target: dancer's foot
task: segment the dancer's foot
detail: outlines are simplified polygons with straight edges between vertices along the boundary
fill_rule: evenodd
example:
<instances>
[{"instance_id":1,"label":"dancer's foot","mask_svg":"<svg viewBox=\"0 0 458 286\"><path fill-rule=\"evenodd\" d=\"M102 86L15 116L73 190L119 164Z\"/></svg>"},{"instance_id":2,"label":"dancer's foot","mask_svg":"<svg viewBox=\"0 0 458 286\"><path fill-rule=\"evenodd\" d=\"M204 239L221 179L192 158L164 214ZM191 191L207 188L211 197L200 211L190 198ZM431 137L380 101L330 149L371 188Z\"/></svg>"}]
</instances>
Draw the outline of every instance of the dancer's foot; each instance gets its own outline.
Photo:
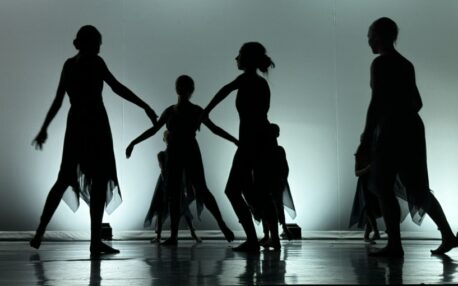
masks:
<instances>
[{"instance_id":1,"label":"dancer's foot","mask_svg":"<svg viewBox=\"0 0 458 286\"><path fill-rule=\"evenodd\" d=\"M239 252L258 252L260 251L260 247L258 242L257 240L249 241L247 240L238 246L231 249L234 251Z\"/></svg>"},{"instance_id":2,"label":"dancer's foot","mask_svg":"<svg viewBox=\"0 0 458 286\"><path fill-rule=\"evenodd\" d=\"M41 237L36 235L30 240L29 244L30 246L36 249L40 249L39 248L41 244Z\"/></svg>"},{"instance_id":3,"label":"dancer's foot","mask_svg":"<svg viewBox=\"0 0 458 286\"><path fill-rule=\"evenodd\" d=\"M281 245L279 239L269 239L261 246L266 249L273 248L275 250L279 250L281 249Z\"/></svg>"},{"instance_id":4,"label":"dancer's foot","mask_svg":"<svg viewBox=\"0 0 458 286\"><path fill-rule=\"evenodd\" d=\"M375 230L373 235L370 240L373 241L377 240L381 238L380 234L378 230Z\"/></svg>"},{"instance_id":5,"label":"dancer's foot","mask_svg":"<svg viewBox=\"0 0 458 286\"><path fill-rule=\"evenodd\" d=\"M451 237L453 238L445 239L443 240L441 244L437 249L433 250L431 250L431 254L434 255L442 255L446 253L452 249L458 246L458 238L456 237Z\"/></svg>"},{"instance_id":6,"label":"dancer's foot","mask_svg":"<svg viewBox=\"0 0 458 286\"><path fill-rule=\"evenodd\" d=\"M169 238L159 244L162 246L176 246L178 242L177 238L173 238L171 237Z\"/></svg>"},{"instance_id":7,"label":"dancer's foot","mask_svg":"<svg viewBox=\"0 0 458 286\"><path fill-rule=\"evenodd\" d=\"M397 246L387 246L383 248L375 250L375 251L369 253L369 256L374 257L384 257L399 258L404 257L404 253L403 249L401 245Z\"/></svg>"},{"instance_id":8,"label":"dancer's foot","mask_svg":"<svg viewBox=\"0 0 458 286\"><path fill-rule=\"evenodd\" d=\"M224 235L226 240L229 242L233 241L235 238L234 234L225 224L221 224L220 227L220 228Z\"/></svg>"},{"instance_id":9,"label":"dancer's foot","mask_svg":"<svg viewBox=\"0 0 458 286\"><path fill-rule=\"evenodd\" d=\"M283 232L280 236L283 238L286 238L288 240L292 240L292 236L293 237L290 231L287 227L288 226L284 225L282 226Z\"/></svg>"},{"instance_id":10,"label":"dancer's foot","mask_svg":"<svg viewBox=\"0 0 458 286\"><path fill-rule=\"evenodd\" d=\"M372 230L371 228L367 227L366 228L364 234L364 241L366 242L370 242L371 238L370 240L370 234Z\"/></svg>"},{"instance_id":11,"label":"dancer's foot","mask_svg":"<svg viewBox=\"0 0 458 286\"><path fill-rule=\"evenodd\" d=\"M269 235L263 235L265 236L258 241L260 245L260 246L264 246L264 245L269 239Z\"/></svg>"},{"instance_id":12,"label":"dancer's foot","mask_svg":"<svg viewBox=\"0 0 458 286\"><path fill-rule=\"evenodd\" d=\"M191 235L194 240L198 243L201 243L202 241L202 239L196 235L195 231L191 231Z\"/></svg>"},{"instance_id":13,"label":"dancer's foot","mask_svg":"<svg viewBox=\"0 0 458 286\"><path fill-rule=\"evenodd\" d=\"M161 239L160 236L158 236L156 237L151 239L150 242L150 243L154 244L159 243L161 243Z\"/></svg>"},{"instance_id":14,"label":"dancer's foot","mask_svg":"<svg viewBox=\"0 0 458 286\"><path fill-rule=\"evenodd\" d=\"M119 250L105 244L101 242L96 242L98 243L91 243L90 248L91 255L110 254L117 254L121 252Z\"/></svg>"}]
</instances>

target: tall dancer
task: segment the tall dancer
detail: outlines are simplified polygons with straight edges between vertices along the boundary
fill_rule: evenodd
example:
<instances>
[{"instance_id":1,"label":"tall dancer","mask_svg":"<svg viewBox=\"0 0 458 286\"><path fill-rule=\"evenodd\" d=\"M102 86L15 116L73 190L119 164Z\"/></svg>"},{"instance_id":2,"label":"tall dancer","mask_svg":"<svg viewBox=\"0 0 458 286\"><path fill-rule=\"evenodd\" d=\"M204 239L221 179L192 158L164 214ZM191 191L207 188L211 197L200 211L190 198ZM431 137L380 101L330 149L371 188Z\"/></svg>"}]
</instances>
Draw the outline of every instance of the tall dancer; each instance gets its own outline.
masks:
<instances>
[{"instance_id":1,"label":"tall dancer","mask_svg":"<svg viewBox=\"0 0 458 286\"><path fill-rule=\"evenodd\" d=\"M424 126L418 113L422 106L422 102L415 81L415 74L413 65L396 50L394 46L398 33L398 28L395 22L387 17L376 20L370 27L368 33L368 41L373 53L379 55L373 62L371 68L371 81L372 95L367 114L365 129L361 137L361 142L357 152L369 154L361 157L371 158L371 168L375 176L376 194L378 198L387 230L388 240L387 246L370 254L374 256L403 257L404 253L401 242L400 229L400 208L395 195L408 201L412 217L418 217L418 225L426 212L438 227L442 237L442 243L436 250L432 250L432 254L444 254L458 245L458 240L453 233L441 206L429 189ZM397 177L406 188L394 188ZM395 190L404 190L403 193ZM371 146L375 151L371 152Z\"/></svg>"},{"instance_id":2,"label":"tall dancer","mask_svg":"<svg viewBox=\"0 0 458 286\"><path fill-rule=\"evenodd\" d=\"M68 59L64 64L55 98L48 112L42 127L33 142L37 149L41 149L47 138L47 128L61 107L65 94L68 94L71 106L68 114L62 160L57 180L47 196L40 222L34 237L30 242L31 246L38 249L47 226L68 187L72 186L71 199L66 201L75 212L78 207L80 195L89 204L91 221L91 239L90 250L91 254L112 253L120 253L117 249L112 248L101 242L101 226L105 204L109 213L113 211L121 202L121 198L117 176L111 131L107 115L102 98L102 89L105 81L116 94L144 109L151 120L155 123L157 117L154 111L131 91L116 80L107 67L103 59L98 56L103 37L95 27L88 25L80 28L73 43L78 52L75 56Z\"/></svg>"},{"instance_id":3,"label":"tall dancer","mask_svg":"<svg viewBox=\"0 0 458 286\"><path fill-rule=\"evenodd\" d=\"M263 216L262 203L267 199L262 197L262 191L270 187L267 180L270 171L264 167L269 165L268 160L271 156L274 144L270 131L270 124L268 120L268 112L270 105L270 89L266 80L258 74L258 70L265 74L275 65L266 54L266 50L263 45L257 42L250 42L243 44L236 59L238 69L244 71L236 79L220 89L205 109L201 119L206 119L211 110L229 95L233 91L237 90L236 105L240 120L239 131L239 146L236 152L225 191L242 226L247 236L246 241L232 250L237 251L259 251L259 244L250 211L251 207L254 217L259 219ZM255 182L254 188L245 184L251 181Z\"/></svg>"}]
</instances>

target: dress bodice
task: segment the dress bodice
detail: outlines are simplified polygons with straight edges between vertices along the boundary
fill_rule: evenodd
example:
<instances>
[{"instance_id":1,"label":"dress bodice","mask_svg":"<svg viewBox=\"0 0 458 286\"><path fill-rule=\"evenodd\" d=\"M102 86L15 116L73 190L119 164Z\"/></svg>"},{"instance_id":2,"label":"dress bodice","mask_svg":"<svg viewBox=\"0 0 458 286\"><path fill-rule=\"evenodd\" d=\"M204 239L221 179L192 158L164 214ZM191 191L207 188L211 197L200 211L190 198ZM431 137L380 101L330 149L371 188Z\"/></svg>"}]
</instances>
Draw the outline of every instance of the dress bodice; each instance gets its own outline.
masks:
<instances>
[{"instance_id":1,"label":"dress bodice","mask_svg":"<svg viewBox=\"0 0 458 286\"><path fill-rule=\"evenodd\" d=\"M92 106L101 104L102 102L103 77L105 73L103 60L99 56L84 58L78 58L77 56L67 60L64 66L63 76L63 80L67 94L68 94L72 107L80 107L89 108Z\"/></svg>"},{"instance_id":2,"label":"dress bodice","mask_svg":"<svg viewBox=\"0 0 458 286\"><path fill-rule=\"evenodd\" d=\"M416 114L420 110L422 103L415 81L415 74L413 65L409 61L399 54L393 54L380 56L374 60L371 69L371 86L379 118L383 120L390 118L400 118Z\"/></svg>"},{"instance_id":3,"label":"dress bodice","mask_svg":"<svg viewBox=\"0 0 458 286\"><path fill-rule=\"evenodd\" d=\"M173 105L167 108L165 112L167 117L166 126L171 134L171 138L180 139L194 139L198 126L198 121L203 110L200 106L188 102L178 105Z\"/></svg>"},{"instance_id":4,"label":"dress bodice","mask_svg":"<svg viewBox=\"0 0 458 286\"><path fill-rule=\"evenodd\" d=\"M270 106L270 91L266 80L258 75L249 75L245 74L239 77L240 83L236 99L236 107L240 118L239 137L241 144L249 143L250 144L263 139L267 131L269 123L267 114Z\"/></svg>"}]
</instances>

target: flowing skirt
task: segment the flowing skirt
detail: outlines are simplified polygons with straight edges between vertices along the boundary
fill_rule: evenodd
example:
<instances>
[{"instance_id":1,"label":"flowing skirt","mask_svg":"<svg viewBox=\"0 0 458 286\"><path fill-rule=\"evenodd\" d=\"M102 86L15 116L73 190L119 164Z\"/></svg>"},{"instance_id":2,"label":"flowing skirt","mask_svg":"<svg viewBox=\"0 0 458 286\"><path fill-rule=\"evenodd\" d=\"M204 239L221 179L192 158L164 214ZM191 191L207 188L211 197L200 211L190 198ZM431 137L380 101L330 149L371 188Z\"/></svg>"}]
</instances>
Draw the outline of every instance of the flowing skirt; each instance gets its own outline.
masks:
<instances>
[{"instance_id":1,"label":"flowing skirt","mask_svg":"<svg viewBox=\"0 0 458 286\"><path fill-rule=\"evenodd\" d=\"M205 176L200 149L196 140L192 137L184 140L169 142L166 152L167 160L164 173L164 188L167 194L167 200L180 200L180 210L183 210L182 214L186 213L186 210L191 202L196 201L196 210L199 220L204 206L204 197L210 192L206 184Z\"/></svg>"},{"instance_id":2,"label":"flowing skirt","mask_svg":"<svg viewBox=\"0 0 458 286\"><path fill-rule=\"evenodd\" d=\"M159 175L153 195L150 206L144 220L144 228L154 225L157 232L169 216L170 212L169 203L167 191L164 186L164 179L162 175ZM183 188L181 193L182 195L180 204L181 208L180 212L180 216L185 216L191 219L194 219L190 211L189 206L195 199L190 185L188 185L187 181L183 173L183 179L181 183Z\"/></svg>"},{"instance_id":3,"label":"flowing skirt","mask_svg":"<svg viewBox=\"0 0 458 286\"><path fill-rule=\"evenodd\" d=\"M360 228L364 228L368 222L367 219L367 215L372 215L375 219L382 217L382 215L378 199L375 194L374 185L374 176L369 173L366 173L358 178L356 190L353 203L352 210L350 215L349 228L355 227ZM397 196L401 211L401 223L406 218L409 213L408 203L404 200ZM405 188L398 176L395 181L394 190L395 194L401 194L405 193Z\"/></svg>"},{"instance_id":4,"label":"flowing skirt","mask_svg":"<svg viewBox=\"0 0 458 286\"><path fill-rule=\"evenodd\" d=\"M67 183L71 188L64 193L63 199L74 212L78 209L80 196L89 205L92 191L102 192L106 192L106 211L109 215L119 206L122 201L117 175L113 146L112 136L107 114L105 109L102 103L91 106L77 107L72 106L68 114L62 160L59 173L59 179ZM102 189L94 190L94 185L101 185L106 186Z\"/></svg>"},{"instance_id":5,"label":"flowing skirt","mask_svg":"<svg viewBox=\"0 0 458 286\"><path fill-rule=\"evenodd\" d=\"M412 114L397 118L392 118L385 121L379 125L375 139L376 141L371 168L374 175L374 193L378 196L391 195L386 192L393 192L398 199L407 202L409 211L412 219L416 224L420 225L430 204L431 191L429 187L427 164L425 135L423 122L418 114Z\"/></svg>"}]
</instances>

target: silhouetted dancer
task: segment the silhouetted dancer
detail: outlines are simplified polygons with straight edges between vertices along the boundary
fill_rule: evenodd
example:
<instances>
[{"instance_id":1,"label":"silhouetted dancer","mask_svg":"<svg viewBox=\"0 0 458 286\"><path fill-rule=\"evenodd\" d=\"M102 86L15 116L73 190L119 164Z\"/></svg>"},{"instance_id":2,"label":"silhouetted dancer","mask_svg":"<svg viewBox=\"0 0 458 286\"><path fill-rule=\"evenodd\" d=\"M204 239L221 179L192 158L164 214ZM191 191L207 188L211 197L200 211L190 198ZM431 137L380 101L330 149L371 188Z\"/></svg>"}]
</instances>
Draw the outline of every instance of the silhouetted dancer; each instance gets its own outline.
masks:
<instances>
[{"instance_id":1,"label":"silhouetted dancer","mask_svg":"<svg viewBox=\"0 0 458 286\"><path fill-rule=\"evenodd\" d=\"M364 241L376 244L375 240L380 239L380 232L379 232L376 219L382 216L378 200L374 192L375 182L375 174L373 170L374 168L371 169L370 159L369 155L374 152L375 148L373 143L369 152L359 152L359 149L355 154L355 175L359 177L357 183L352 209L350 216L349 229L355 225L359 228L365 228L364 237ZM369 236L373 231L373 237Z\"/></svg>"},{"instance_id":2,"label":"silhouetted dancer","mask_svg":"<svg viewBox=\"0 0 458 286\"><path fill-rule=\"evenodd\" d=\"M377 20L370 26L368 33L368 41L373 53L379 55L373 62L371 68L371 78L372 98L368 109L365 129L361 137L361 143L357 152L369 153L373 144L375 144L375 152L365 157L371 157L371 166L375 173L376 194L379 200L388 235L388 243L386 247L370 254L374 256L402 257L404 253L401 242L400 229L400 208L395 195L408 201L412 217L418 216L416 221L419 225L426 212L439 228L442 238L442 243L436 250L432 250L432 254L442 254L447 252L458 245L458 240L453 233L439 202L432 194L429 188L424 127L422 120L418 113L422 106L422 102L415 81L415 74L413 65L393 48L398 32L397 24L391 19L385 17ZM397 177L406 188L397 188L404 193L395 193L394 185Z\"/></svg>"},{"instance_id":3,"label":"silhouetted dancer","mask_svg":"<svg viewBox=\"0 0 458 286\"><path fill-rule=\"evenodd\" d=\"M349 226L351 229L355 224L359 228L365 228L364 237L364 241L374 243L376 239L380 239L380 232L379 232L376 219L382 216L378 200L374 193L369 189L369 181L371 178L369 173L366 173L359 176L357 183L356 191L351 212ZM372 232L374 234L370 236Z\"/></svg>"},{"instance_id":4,"label":"silhouetted dancer","mask_svg":"<svg viewBox=\"0 0 458 286\"><path fill-rule=\"evenodd\" d=\"M271 123L270 126L270 132L273 139L272 142L274 145L271 156L270 162L268 166L270 175L268 176L271 186L268 190L269 191L266 209L270 211L265 211L262 221L264 236L258 243L265 248L273 248L278 251L281 247L278 232L278 223L282 226L283 232L282 236L283 236L290 240L292 236L286 225L285 214L285 205L292 219L294 219L296 215L295 208L288 182L289 169L285 151L283 147L278 145L277 139L280 134L280 129L278 125Z\"/></svg>"},{"instance_id":5,"label":"silhouetted dancer","mask_svg":"<svg viewBox=\"0 0 458 286\"><path fill-rule=\"evenodd\" d=\"M376 195L376 175L375 168L371 166L370 157L375 157L370 155L375 152L376 144L371 144L371 151L364 153L357 150L355 157L355 175L359 177L357 183L356 190L350 217L349 228L350 228L356 225L359 228L365 228L364 236L364 241L374 244L377 239L380 239L380 233L377 224L377 218L382 217L382 214L379 201ZM393 192L396 194L405 194L405 187L397 175L393 188ZM400 211L400 222L404 221L409 213L408 204L402 203ZM400 197L397 201L403 201ZM374 141L375 137L370 140ZM373 232L372 236L369 235Z\"/></svg>"},{"instance_id":6,"label":"silhouetted dancer","mask_svg":"<svg viewBox=\"0 0 458 286\"><path fill-rule=\"evenodd\" d=\"M167 155L165 151L158 152L158 160L161 172L158 178L152 199L150 206L144 221L144 227L148 227L155 222L155 227L156 237L151 240L151 243L160 243L161 241L162 227L169 214L169 207L167 190L164 185L166 160L167 160ZM183 172L183 177L181 185L182 190L180 192L182 196L181 199L181 208L180 213L184 216L192 237L197 243L202 241L195 232L195 229L192 222L193 218L188 206L195 200L194 191L191 186L189 180L187 180L185 172ZM164 141L168 144L168 129L164 133Z\"/></svg>"},{"instance_id":7,"label":"silhouetted dancer","mask_svg":"<svg viewBox=\"0 0 458 286\"><path fill-rule=\"evenodd\" d=\"M237 247L233 248L234 251L259 251L259 244L248 204L256 219L261 220L263 203L266 199L265 195L258 197L262 190L269 189L267 178L268 173L265 167L269 161L269 155L272 150L272 139L269 132L269 123L267 114L270 106L270 90L267 81L257 73L258 69L263 73L267 73L269 68L275 65L266 54L266 49L258 42L249 42L242 46L236 59L238 69L244 71L236 79L220 89L205 109L201 119L206 119L211 110L229 95L233 91L238 90L236 98L236 107L240 117L239 134L239 146L236 152L225 191L240 222L247 236L247 240ZM252 177L255 184L253 188L245 185Z\"/></svg>"},{"instance_id":8,"label":"silhouetted dancer","mask_svg":"<svg viewBox=\"0 0 458 286\"><path fill-rule=\"evenodd\" d=\"M178 96L178 100L177 104L170 106L163 112L155 126L149 129L131 142L125 152L129 158L135 145L152 136L165 124L169 132L166 152L167 158L165 167L164 186L169 197L170 207L171 231L171 237L163 242L162 245L176 245L177 241L181 204L182 192L183 172L195 192L195 196L197 205L205 205L217 222L226 239L231 242L234 238L234 234L227 226L224 221L218 207L215 199L207 187L205 180L203 165L199 146L195 138L196 133L200 116L203 111L201 107L190 102L190 98L194 90L194 84L193 79L186 75L181 75L176 81L176 91ZM214 124L211 120L208 119L203 122L213 133L237 145L239 141L228 133Z\"/></svg>"},{"instance_id":9,"label":"silhouetted dancer","mask_svg":"<svg viewBox=\"0 0 458 286\"><path fill-rule=\"evenodd\" d=\"M68 59L64 64L55 98L45 119L43 126L32 143L37 149L41 149L47 138L47 128L61 107L66 92L68 94L71 106L68 114L62 160L58 177L56 182L49 192L36 233L30 244L33 248L40 248L42 237L50 220L68 187L72 187L73 192L69 191L69 197L64 199L75 212L78 207L80 195L89 204L91 220L91 241L90 248L91 254L112 253L120 253L115 249L101 242L101 226L105 204L109 214L121 203L121 196L117 176L111 131L106 111L103 104L102 95L103 82L106 82L116 94L144 109L147 114L154 123L157 117L154 111L131 91L116 80L107 67L103 59L98 55L102 41L102 36L95 27L87 25L80 28L73 43L78 52L74 57Z\"/></svg>"}]
</instances>

